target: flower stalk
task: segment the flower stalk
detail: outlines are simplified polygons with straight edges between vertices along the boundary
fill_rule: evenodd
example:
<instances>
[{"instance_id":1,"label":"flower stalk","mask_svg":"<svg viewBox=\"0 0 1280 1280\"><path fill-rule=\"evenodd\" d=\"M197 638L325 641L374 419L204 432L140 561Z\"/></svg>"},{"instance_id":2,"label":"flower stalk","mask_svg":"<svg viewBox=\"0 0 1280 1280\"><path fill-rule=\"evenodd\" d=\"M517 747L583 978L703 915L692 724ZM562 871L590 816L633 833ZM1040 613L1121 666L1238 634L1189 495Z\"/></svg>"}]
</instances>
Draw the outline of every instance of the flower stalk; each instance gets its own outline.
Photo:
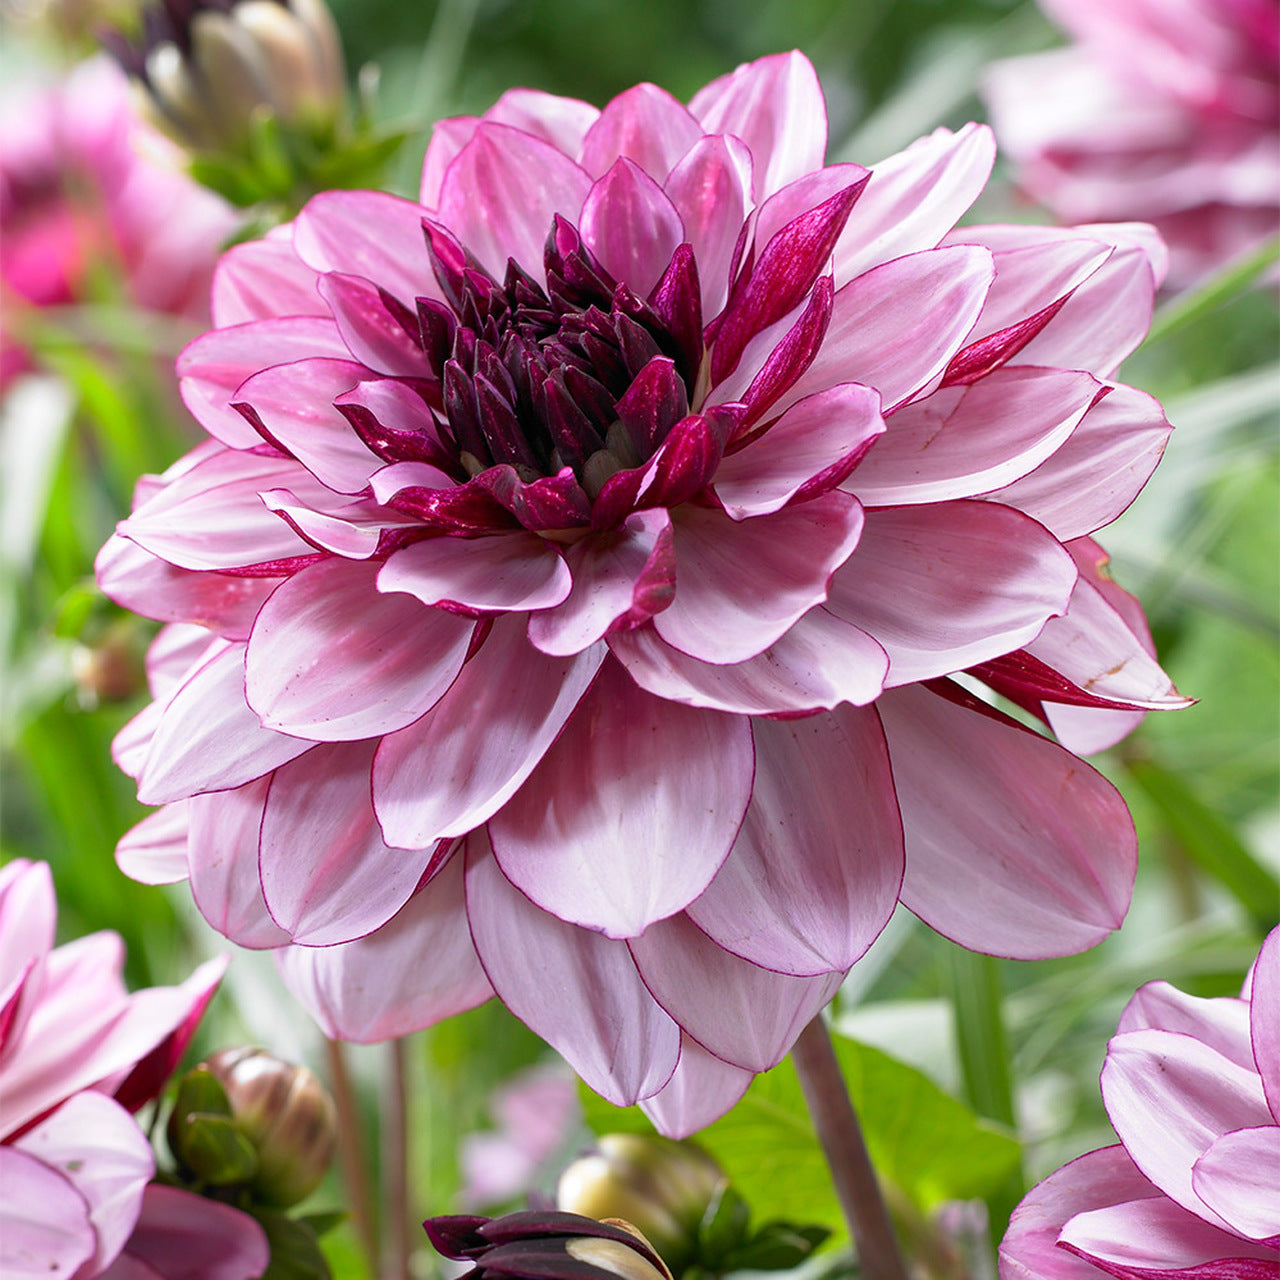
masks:
<instances>
[{"instance_id":1,"label":"flower stalk","mask_svg":"<svg viewBox=\"0 0 1280 1280\"><path fill-rule=\"evenodd\" d=\"M812 1119L831 1172L836 1191L854 1241L865 1280L906 1280L906 1272L886 1205L825 1024L820 1014L810 1021L798 1038L791 1054Z\"/></svg>"},{"instance_id":2,"label":"flower stalk","mask_svg":"<svg viewBox=\"0 0 1280 1280\"><path fill-rule=\"evenodd\" d=\"M410 1229L408 1162L408 1081L404 1039L395 1039L388 1045L386 1095L382 1131L383 1188L387 1207L384 1228L386 1280L408 1280L411 1248Z\"/></svg>"},{"instance_id":3,"label":"flower stalk","mask_svg":"<svg viewBox=\"0 0 1280 1280\"><path fill-rule=\"evenodd\" d=\"M325 1038L325 1048L330 1088L337 1110L339 1139L338 1146L343 1181L355 1231L365 1257L369 1274L379 1275L380 1250L376 1230L370 1186L365 1174L366 1166L358 1109L342 1044L336 1040Z\"/></svg>"}]
</instances>

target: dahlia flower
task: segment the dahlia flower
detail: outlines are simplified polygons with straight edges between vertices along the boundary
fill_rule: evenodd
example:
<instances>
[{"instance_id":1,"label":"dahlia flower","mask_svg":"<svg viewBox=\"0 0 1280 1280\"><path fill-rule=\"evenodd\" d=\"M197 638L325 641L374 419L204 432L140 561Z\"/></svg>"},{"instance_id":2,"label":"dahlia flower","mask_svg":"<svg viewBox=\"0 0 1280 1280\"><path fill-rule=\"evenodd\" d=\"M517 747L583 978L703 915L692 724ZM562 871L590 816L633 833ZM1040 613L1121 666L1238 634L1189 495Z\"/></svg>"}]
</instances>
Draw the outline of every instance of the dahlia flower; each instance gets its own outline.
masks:
<instances>
[{"instance_id":1,"label":"dahlia flower","mask_svg":"<svg viewBox=\"0 0 1280 1280\"><path fill-rule=\"evenodd\" d=\"M1156 402L1109 379L1146 330L1161 254L1145 228L951 227L987 181L994 147L984 127L938 132L876 168L825 164L824 102L811 64L792 53L745 65L682 103L644 83L604 107L515 89L485 115L437 125L417 202L369 191L317 195L291 225L226 254L213 282L214 327L179 358L185 400L211 437L162 477L149 477L97 564L103 589L122 604L167 622L149 658L155 699L119 736L115 753L156 813L121 843L120 865L145 881L187 878L207 920L242 946L280 949L284 979L333 1036L388 1039L497 996L611 1100L644 1103L666 1133L689 1133L733 1104L753 1074L778 1062L902 902L960 944L1015 957L1076 952L1119 925L1136 865L1132 824L1116 791L1066 748L1003 715L947 677L967 670L1047 719L1068 746L1092 750L1122 735L1146 709L1180 702L1152 657L1139 606L1110 580L1092 534L1130 503L1158 459L1168 427Z\"/></svg>"},{"instance_id":2,"label":"dahlia flower","mask_svg":"<svg viewBox=\"0 0 1280 1280\"><path fill-rule=\"evenodd\" d=\"M1280 961L1279 928L1267 938L1238 998L1195 998L1161 981L1145 984L1128 1004L1108 1048L1101 1078L1102 1098L1121 1143L1080 1156L1033 1189L1016 1209L1000 1250L1001 1280L1083 1280L1108 1275L1124 1280L1147 1280L1170 1273L1193 1280L1262 1280L1280 1275Z\"/></svg>"},{"instance_id":3,"label":"dahlia flower","mask_svg":"<svg viewBox=\"0 0 1280 1280\"><path fill-rule=\"evenodd\" d=\"M1185 0L1164 6L1139 0L1041 0L1041 8L1077 42L1067 48L1001 61L988 70L985 95L1000 144L1016 165L1018 184L1065 222L1139 218L1154 223L1171 246L1171 284L1184 285L1280 231L1280 11L1272 0Z\"/></svg>"},{"instance_id":4,"label":"dahlia flower","mask_svg":"<svg viewBox=\"0 0 1280 1280\"><path fill-rule=\"evenodd\" d=\"M0 217L5 233L0 248L0 291L7 330L0 337L0 387L31 364L18 333L25 308L57 306L87 299L95 273L118 272L130 300L142 308L207 321L209 284L221 244L236 224L228 205L167 163L162 140L132 114L126 77L104 57L80 65L63 84L33 93L21 101L7 101L0 141Z\"/></svg>"},{"instance_id":5,"label":"dahlia flower","mask_svg":"<svg viewBox=\"0 0 1280 1280\"><path fill-rule=\"evenodd\" d=\"M0 870L0 1274L49 1276L58 1280L157 1280L188 1275L193 1246L208 1262L210 1280L248 1280L264 1271L268 1260L266 1237L255 1221L237 1210L176 1188L153 1183L155 1161L149 1141L131 1113L155 1097L180 1058L226 966L225 958L205 963L182 986L127 993L121 980L123 954L120 936L104 931L53 949L56 904L48 865L17 859Z\"/></svg>"}]
</instances>

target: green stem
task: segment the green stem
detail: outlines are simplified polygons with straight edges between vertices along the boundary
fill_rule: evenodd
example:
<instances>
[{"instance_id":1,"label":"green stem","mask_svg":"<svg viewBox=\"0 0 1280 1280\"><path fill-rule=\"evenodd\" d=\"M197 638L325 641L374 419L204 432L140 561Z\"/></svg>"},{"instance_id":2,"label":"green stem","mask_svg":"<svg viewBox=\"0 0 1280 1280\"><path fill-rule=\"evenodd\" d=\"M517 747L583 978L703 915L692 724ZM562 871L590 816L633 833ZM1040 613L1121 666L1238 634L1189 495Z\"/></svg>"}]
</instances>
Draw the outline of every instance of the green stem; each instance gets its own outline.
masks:
<instances>
[{"instance_id":1,"label":"green stem","mask_svg":"<svg viewBox=\"0 0 1280 1280\"><path fill-rule=\"evenodd\" d=\"M364 1254L368 1275L373 1278L379 1274L380 1255L371 1190L365 1173L367 1165L361 1133L360 1118L341 1042L326 1039L325 1046L330 1087L337 1111L339 1131L339 1156L354 1228Z\"/></svg>"},{"instance_id":2,"label":"green stem","mask_svg":"<svg viewBox=\"0 0 1280 1280\"><path fill-rule=\"evenodd\" d=\"M386 1265L385 1280L410 1280L410 1259L411 1255L408 1164L408 1080L404 1039L395 1039L388 1046L388 1074L383 1111L382 1140L383 1193L387 1207L385 1222Z\"/></svg>"},{"instance_id":3,"label":"green stem","mask_svg":"<svg viewBox=\"0 0 1280 1280\"><path fill-rule=\"evenodd\" d=\"M856 1248L863 1280L907 1280L907 1275L884 1199L826 1026L820 1013L801 1033L790 1053Z\"/></svg>"},{"instance_id":4,"label":"green stem","mask_svg":"<svg viewBox=\"0 0 1280 1280\"><path fill-rule=\"evenodd\" d=\"M1280 259L1280 235L1266 241L1255 250L1231 262L1196 288L1171 300L1155 313L1147 339L1148 344L1164 338L1222 306L1251 285L1269 267Z\"/></svg>"}]
</instances>

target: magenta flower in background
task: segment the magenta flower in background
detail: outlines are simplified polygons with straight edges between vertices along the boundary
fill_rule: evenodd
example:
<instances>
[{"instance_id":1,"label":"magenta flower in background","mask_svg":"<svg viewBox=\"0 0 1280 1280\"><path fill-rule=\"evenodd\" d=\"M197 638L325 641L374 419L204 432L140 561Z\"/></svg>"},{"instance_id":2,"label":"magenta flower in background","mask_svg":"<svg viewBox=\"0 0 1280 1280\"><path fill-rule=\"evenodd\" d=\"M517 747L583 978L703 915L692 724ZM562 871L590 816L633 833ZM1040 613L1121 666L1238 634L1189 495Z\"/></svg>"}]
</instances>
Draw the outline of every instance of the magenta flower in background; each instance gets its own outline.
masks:
<instances>
[{"instance_id":1,"label":"magenta flower in background","mask_svg":"<svg viewBox=\"0 0 1280 1280\"><path fill-rule=\"evenodd\" d=\"M1101 1081L1103 1100L1121 1143L1079 1157L1033 1189L1016 1210L1000 1250L1000 1280L1086 1280L1108 1274L1123 1280L1147 1280L1167 1273L1208 1280L1264 1280L1280 1273L1280 984L1280 928L1268 935L1239 999L1189 997L1163 981L1146 984L1130 1001L1108 1046Z\"/></svg>"},{"instance_id":2,"label":"magenta flower in background","mask_svg":"<svg viewBox=\"0 0 1280 1280\"><path fill-rule=\"evenodd\" d=\"M17 859L0 870L0 1272L6 1276L35 1275L82 1280L103 1276L119 1280L152 1280L188 1275L193 1248L208 1262L210 1280L249 1280L266 1269L267 1241L259 1225L240 1211L173 1187L154 1184L155 1162L150 1143L131 1113L155 1097L178 1062L226 966L225 958L205 963L180 987L127 992L121 979L123 952L120 936L105 931L53 948L56 903L48 865Z\"/></svg>"},{"instance_id":3,"label":"magenta flower in background","mask_svg":"<svg viewBox=\"0 0 1280 1280\"><path fill-rule=\"evenodd\" d=\"M1041 0L1041 8L1077 41L1067 48L998 62L987 73L985 94L1000 145L1017 167L1014 177L1027 193L1067 223L1136 218L1156 224L1171 250L1170 284L1184 285L1280 231L1280 10L1272 0Z\"/></svg>"},{"instance_id":4,"label":"magenta flower in background","mask_svg":"<svg viewBox=\"0 0 1280 1280\"><path fill-rule=\"evenodd\" d=\"M111 273L123 279L130 300L143 308L204 322L208 317L208 289L220 246L237 224L230 206L179 171L166 155L171 146L133 115L126 77L104 57L81 65L62 85L28 92L22 101L7 103L0 143L0 222L5 227L0 249L0 293L8 329L27 307L49 307L85 300L95 273ZM29 356L13 332L0 333L0 388L29 366Z\"/></svg>"},{"instance_id":5,"label":"magenta flower in background","mask_svg":"<svg viewBox=\"0 0 1280 1280\"><path fill-rule=\"evenodd\" d=\"M1109 378L1145 333L1163 257L1148 228L952 227L987 182L994 146L986 129L940 130L875 169L827 164L824 101L811 64L792 53L744 65L683 104L646 83L598 109L530 90L510 91L483 117L441 122L425 160L420 204L371 191L318 195L290 225L225 255L214 282L214 330L186 348L179 365L186 402L212 436L162 477L150 477L97 564L103 589L124 605L167 622L150 658L154 701L117 739L117 758L148 804L166 805L121 842L120 865L147 882L187 878L205 918L240 945L279 949L284 978L332 1036L388 1039L497 996L611 1100L643 1103L665 1133L687 1134L731 1106L754 1074L781 1059L900 901L961 945L1022 958L1076 952L1117 927L1128 905L1136 857L1132 824L1116 791L1069 750L1003 716L947 677L967 670L1048 720L1067 748L1092 751L1121 737L1147 709L1182 703L1152 656L1140 608L1109 579L1093 535L1129 504L1158 460L1169 427L1154 400Z\"/></svg>"}]
</instances>

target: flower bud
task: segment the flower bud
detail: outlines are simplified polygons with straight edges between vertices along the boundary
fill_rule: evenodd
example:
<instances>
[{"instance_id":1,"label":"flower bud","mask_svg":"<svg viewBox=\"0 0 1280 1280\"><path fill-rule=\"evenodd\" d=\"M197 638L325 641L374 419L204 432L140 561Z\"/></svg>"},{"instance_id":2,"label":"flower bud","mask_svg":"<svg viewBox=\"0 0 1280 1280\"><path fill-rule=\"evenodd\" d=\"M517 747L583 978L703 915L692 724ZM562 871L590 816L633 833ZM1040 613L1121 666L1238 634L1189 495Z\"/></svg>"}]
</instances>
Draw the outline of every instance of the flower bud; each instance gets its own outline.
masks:
<instances>
[{"instance_id":1,"label":"flower bud","mask_svg":"<svg viewBox=\"0 0 1280 1280\"><path fill-rule=\"evenodd\" d=\"M435 1248L446 1257L474 1262L474 1269L467 1274L468 1280L485 1280L489 1276L507 1280L584 1280L583 1266L591 1268L601 1280L673 1280L665 1262L638 1228L620 1219L597 1220L577 1214L533 1211L516 1213L493 1219L465 1216L443 1216L426 1220L423 1225Z\"/></svg>"},{"instance_id":2,"label":"flower bud","mask_svg":"<svg viewBox=\"0 0 1280 1280\"><path fill-rule=\"evenodd\" d=\"M336 1115L333 1100L315 1075L308 1068L285 1063L260 1048L237 1048L217 1052L204 1065L225 1091L235 1127L249 1142L257 1154L257 1167L249 1185L256 1198L266 1204L287 1208L305 1198L320 1183L332 1158L336 1142Z\"/></svg>"},{"instance_id":3,"label":"flower bud","mask_svg":"<svg viewBox=\"0 0 1280 1280\"><path fill-rule=\"evenodd\" d=\"M83 701L90 706L103 702L126 701L144 689L146 681L142 649L138 632L132 621L111 625L92 643L77 643L71 651L70 659L72 676Z\"/></svg>"},{"instance_id":4,"label":"flower bud","mask_svg":"<svg viewBox=\"0 0 1280 1280\"><path fill-rule=\"evenodd\" d=\"M696 1144L641 1134L607 1134L598 1139L597 1149L571 1164L560 1177L556 1197L557 1208L598 1218L622 1218L639 1227L677 1274L689 1265L697 1251L697 1232L708 1208L726 1185L726 1176L714 1159Z\"/></svg>"}]
</instances>

